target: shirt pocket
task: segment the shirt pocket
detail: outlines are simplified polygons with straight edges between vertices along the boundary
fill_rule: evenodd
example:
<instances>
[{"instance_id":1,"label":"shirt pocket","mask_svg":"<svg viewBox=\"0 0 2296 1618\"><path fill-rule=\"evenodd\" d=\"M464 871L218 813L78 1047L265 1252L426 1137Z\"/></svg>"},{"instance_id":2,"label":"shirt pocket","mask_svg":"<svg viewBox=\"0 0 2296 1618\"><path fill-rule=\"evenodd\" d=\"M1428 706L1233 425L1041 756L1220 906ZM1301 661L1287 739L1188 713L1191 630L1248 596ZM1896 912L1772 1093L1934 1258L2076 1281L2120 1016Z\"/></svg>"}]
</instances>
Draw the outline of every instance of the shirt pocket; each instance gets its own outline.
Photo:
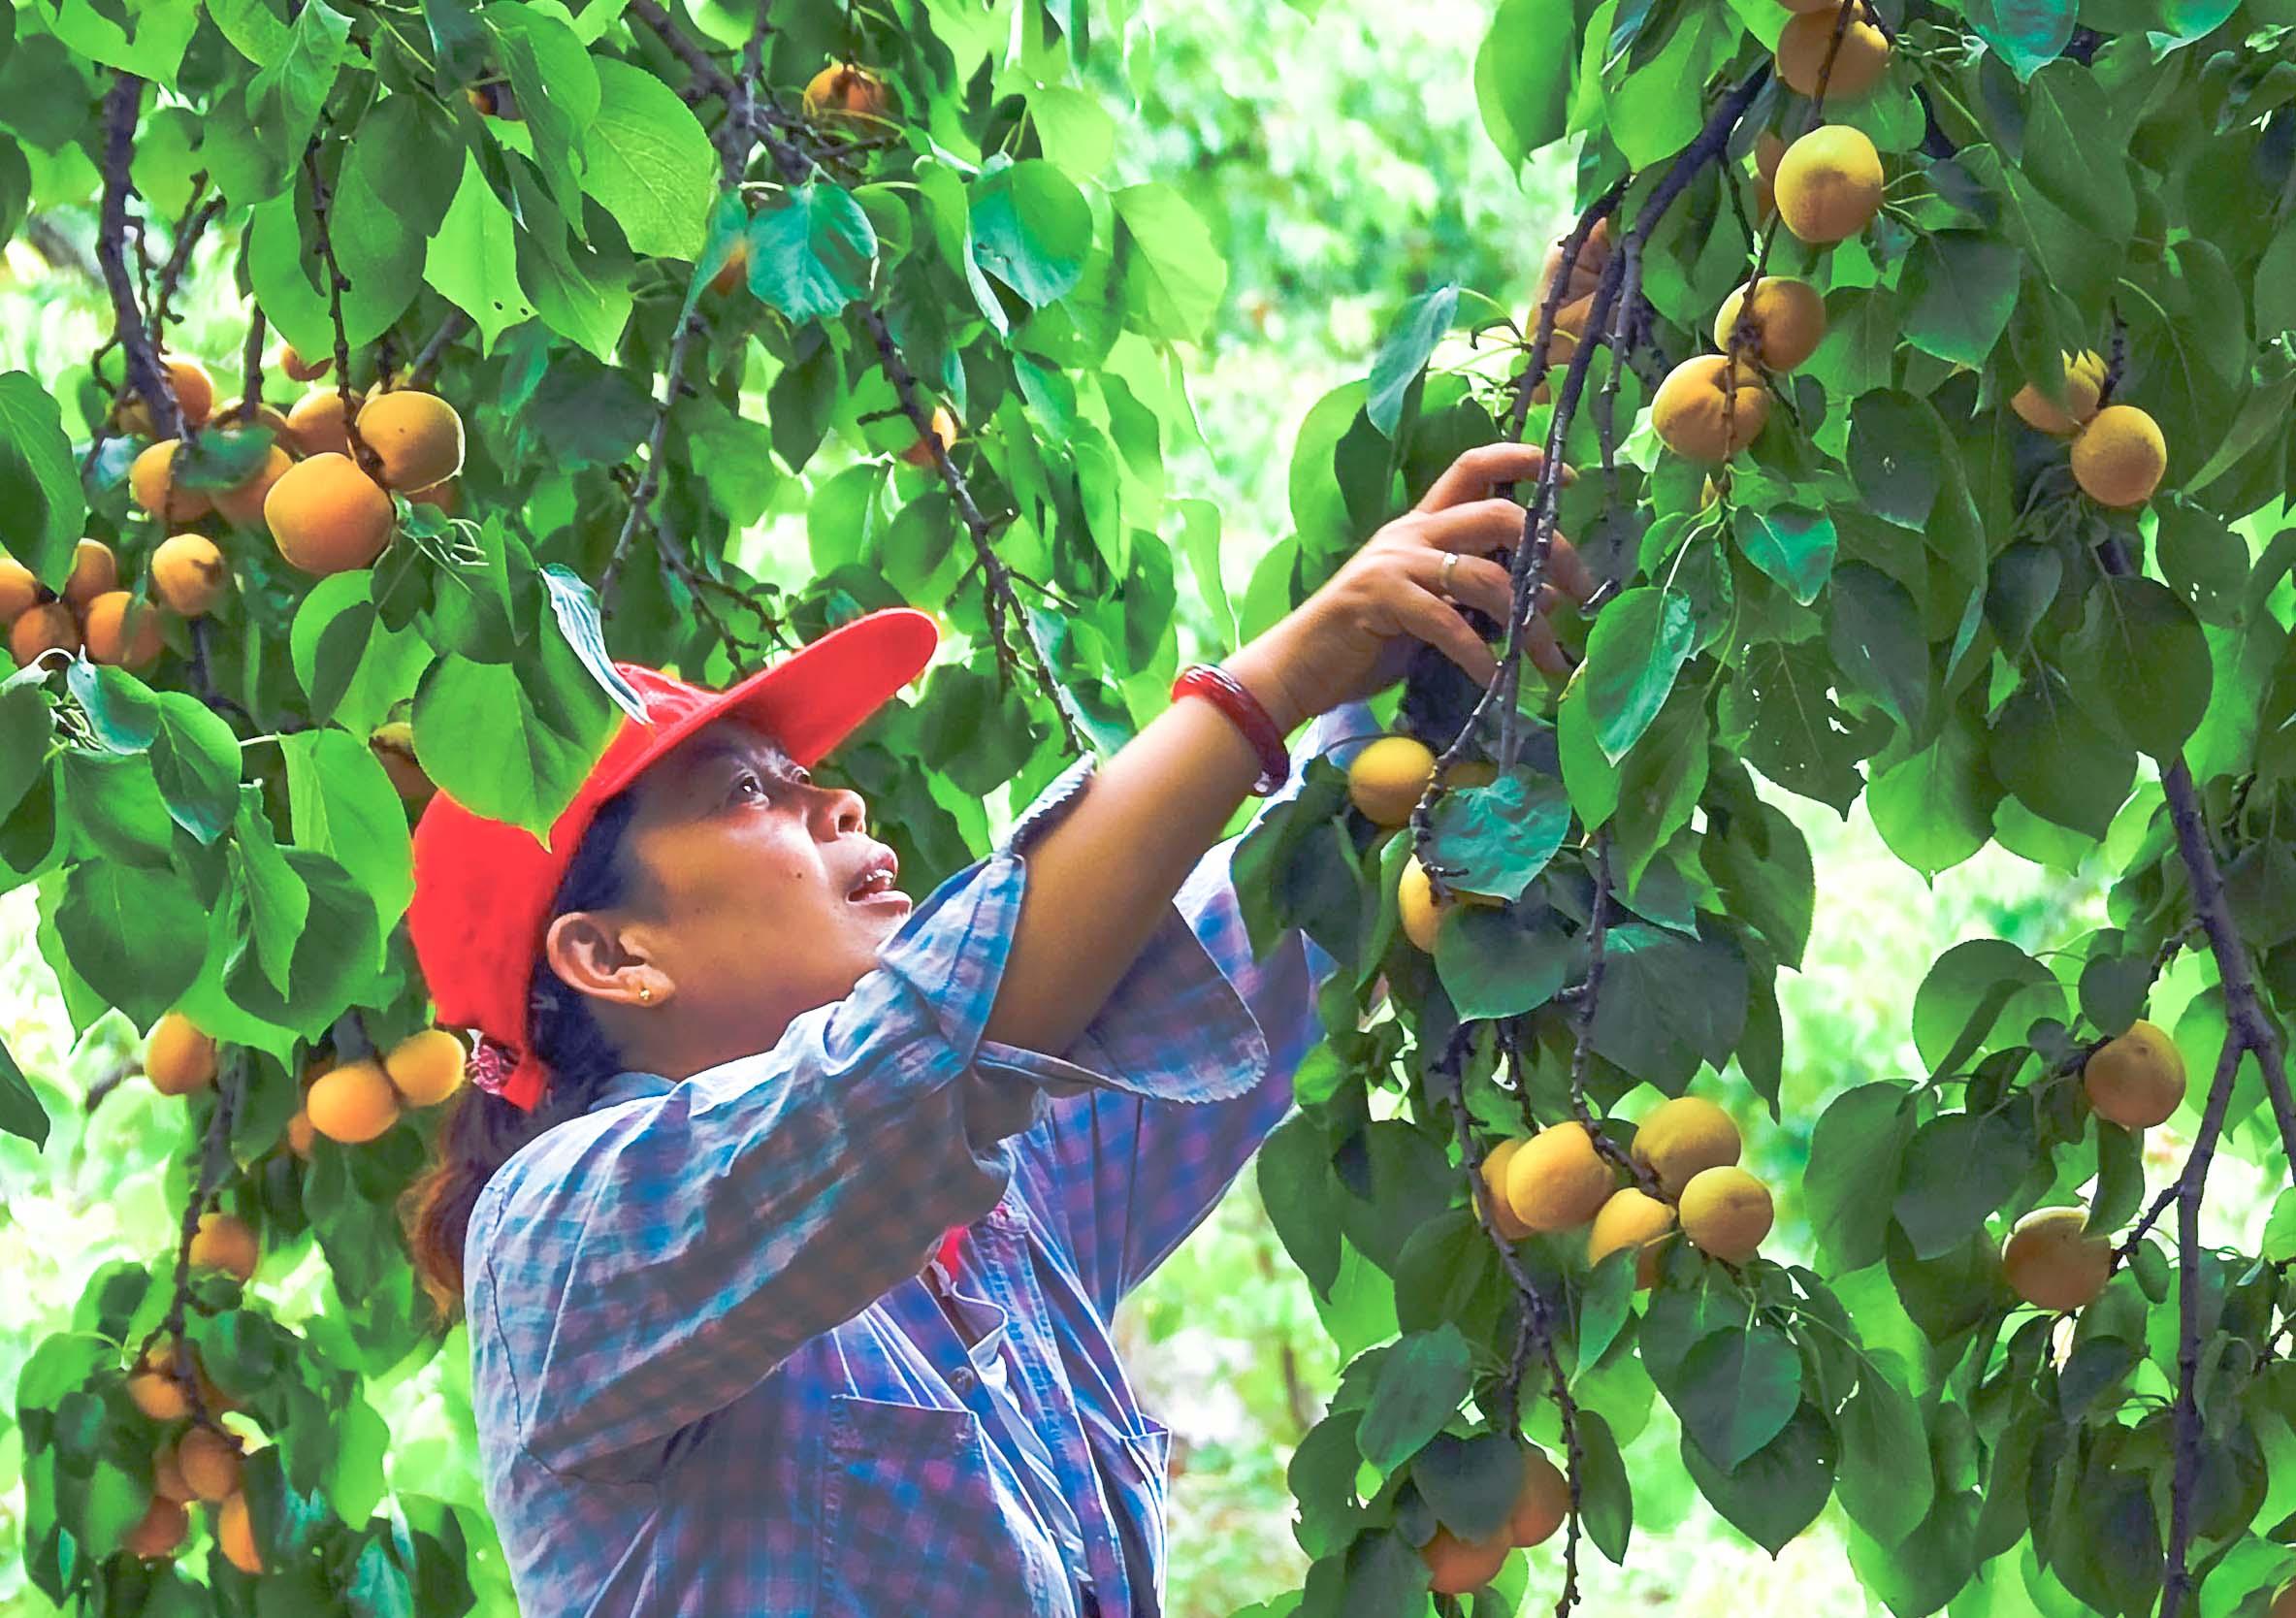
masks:
<instances>
[{"instance_id":1,"label":"shirt pocket","mask_svg":"<svg viewBox=\"0 0 2296 1618\"><path fill-rule=\"evenodd\" d=\"M1139 1431L1114 1433L1114 1451L1099 1458L1110 1485L1107 1491L1133 1589L1138 1612L1162 1611L1166 1554L1166 1505L1173 1434L1163 1421L1138 1411ZM1152 1608L1143 1597L1150 1589L1155 1594Z\"/></svg>"},{"instance_id":2,"label":"shirt pocket","mask_svg":"<svg viewBox=\"0 0 2296 1618\"><path fill-rule=\"evenodd\" d=\"M999 1478L979 1417L967 1408L942 1408L839 1394L833 1396L825 1443L821 1498L821 1612L840 1618L929 1613L1072 1614L1075 1609L1056 1549Z\"/></svg>"}]
</instances>

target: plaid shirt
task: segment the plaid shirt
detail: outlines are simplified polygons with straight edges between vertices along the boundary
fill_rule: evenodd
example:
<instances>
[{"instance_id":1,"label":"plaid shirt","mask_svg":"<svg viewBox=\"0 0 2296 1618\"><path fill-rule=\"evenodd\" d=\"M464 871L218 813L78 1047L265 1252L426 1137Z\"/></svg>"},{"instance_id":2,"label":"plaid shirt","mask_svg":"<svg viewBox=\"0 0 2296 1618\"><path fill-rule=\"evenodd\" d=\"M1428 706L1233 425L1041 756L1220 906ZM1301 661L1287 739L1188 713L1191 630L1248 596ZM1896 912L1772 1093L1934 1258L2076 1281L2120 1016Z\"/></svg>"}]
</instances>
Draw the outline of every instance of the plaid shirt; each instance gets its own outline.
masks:
<instances>
[{"instance_id":1,"label":"plaid shirt","mask_svg":"<svg viewBox=\"0 0 2296 1618\"><path fill-rule=\"evenodd\" d=\"M529 1617L748 1618L787 1614L1063 1618L1078 1611L1077 1577L1019 1476L1019 1460L961 1340L920 1271L947 1226L966 1225L954 1280L971 1317L1006 1323L1012 1384L1076 1509L1098 1610L1110 1616L1162 1612L1168 1428L1139 1406L1108 1333L1112 1312L1210 1212L1292 1103L1292 1074L1321 1034L1312 1001L1332 960L1295 931L1254 961L1228 873L1233 840L1209 851L1095 1021L1061 1058L985 1039L983 1030L1013 941L1028 843L1087 790L1089 760L1046 789L997 853L946 882L919 906L846 999L796 1018L773 1049L673 1083L624 1073L584 1115L547 1129L496 1173L475 1204L466 1252L472 1391L487 1500ZM1294 761L1377 727L1356 704L1325 716L1303 737Z\"/></svg>"}]
</instances>

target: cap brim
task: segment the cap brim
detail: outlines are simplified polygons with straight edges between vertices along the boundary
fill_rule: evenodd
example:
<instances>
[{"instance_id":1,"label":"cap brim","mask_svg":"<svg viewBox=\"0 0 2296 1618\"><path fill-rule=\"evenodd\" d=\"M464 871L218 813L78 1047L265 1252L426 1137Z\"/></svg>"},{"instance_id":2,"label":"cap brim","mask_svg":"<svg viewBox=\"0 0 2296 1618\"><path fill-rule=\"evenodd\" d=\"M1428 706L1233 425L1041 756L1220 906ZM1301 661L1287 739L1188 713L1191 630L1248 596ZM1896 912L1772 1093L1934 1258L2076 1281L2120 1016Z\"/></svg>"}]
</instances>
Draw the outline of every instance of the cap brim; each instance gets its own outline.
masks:
<instances>
[{"instance_id":1,"label":"cap brim","mask_svg":"<svg viewBox=\"0 0 2296 1618\"><path fill-rule=\"evenodd\" d=\"M618 791L692 735L723 717L737 716L764 729L801 766L818 762L927 666L939 640L938 625L927 613L910 608L887 608L847 623L685 713L650 728L645 748L607 791Z\"/></svg>"}]
</instances>

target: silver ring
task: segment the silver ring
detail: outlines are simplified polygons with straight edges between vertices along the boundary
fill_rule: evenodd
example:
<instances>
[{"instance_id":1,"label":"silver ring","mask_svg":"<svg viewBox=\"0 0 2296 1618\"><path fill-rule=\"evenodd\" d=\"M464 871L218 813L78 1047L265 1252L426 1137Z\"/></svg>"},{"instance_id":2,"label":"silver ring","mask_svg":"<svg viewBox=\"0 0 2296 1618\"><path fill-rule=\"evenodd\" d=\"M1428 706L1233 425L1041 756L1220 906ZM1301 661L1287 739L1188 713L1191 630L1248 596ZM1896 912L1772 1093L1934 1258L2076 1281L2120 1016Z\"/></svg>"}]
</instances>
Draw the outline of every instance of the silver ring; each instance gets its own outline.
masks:
<instances>
[{"instance_id":1,"label":"silver ring","mask_svg":"<svg viewBox=\"0 0 2296 1618\"><path fill-rule=\"evenodd\" d=\"M1459 552L1447 552L1439 570L1439 595L1446 604L1458 604L1458 599L1452 591L1451 582L1452 572L1459 560Z\"/></svg>"}]
</instances>

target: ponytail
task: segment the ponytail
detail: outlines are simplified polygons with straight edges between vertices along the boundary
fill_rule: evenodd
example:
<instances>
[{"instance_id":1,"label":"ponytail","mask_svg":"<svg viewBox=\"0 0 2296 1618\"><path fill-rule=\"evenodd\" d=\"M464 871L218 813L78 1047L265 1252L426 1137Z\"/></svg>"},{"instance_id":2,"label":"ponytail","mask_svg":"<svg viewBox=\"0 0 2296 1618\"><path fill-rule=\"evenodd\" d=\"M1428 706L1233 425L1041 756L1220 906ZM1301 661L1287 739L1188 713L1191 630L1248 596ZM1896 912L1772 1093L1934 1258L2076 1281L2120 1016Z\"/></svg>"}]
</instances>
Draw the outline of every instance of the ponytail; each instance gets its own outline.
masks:
<instances>
[{"instance_id":1,"label":"ponytail","mask_svg":"<svg viewBox=\"0 0 2296 1618\"><path fill-rule=\"evenodd\" d=\"M566 983L544 960L537 960L530 992L528 1039L532 1050L551 1069L550 1083L534 1114L471 1083L459 1088L438 1130L432 1163L405 1192L409 1245L419 1279L446 1321L462 1313L465 1253L469 1225L477 1198L497 1170L531 1142L557 1124L581 1115L598 1088L621 1073L621 1056L591 1011L588 997ZM600 806L576 852L551 906L550 917L609 907L624 900L627 877L620 854L637 800L626 791Z\"/></svg>"}]
</instances>

